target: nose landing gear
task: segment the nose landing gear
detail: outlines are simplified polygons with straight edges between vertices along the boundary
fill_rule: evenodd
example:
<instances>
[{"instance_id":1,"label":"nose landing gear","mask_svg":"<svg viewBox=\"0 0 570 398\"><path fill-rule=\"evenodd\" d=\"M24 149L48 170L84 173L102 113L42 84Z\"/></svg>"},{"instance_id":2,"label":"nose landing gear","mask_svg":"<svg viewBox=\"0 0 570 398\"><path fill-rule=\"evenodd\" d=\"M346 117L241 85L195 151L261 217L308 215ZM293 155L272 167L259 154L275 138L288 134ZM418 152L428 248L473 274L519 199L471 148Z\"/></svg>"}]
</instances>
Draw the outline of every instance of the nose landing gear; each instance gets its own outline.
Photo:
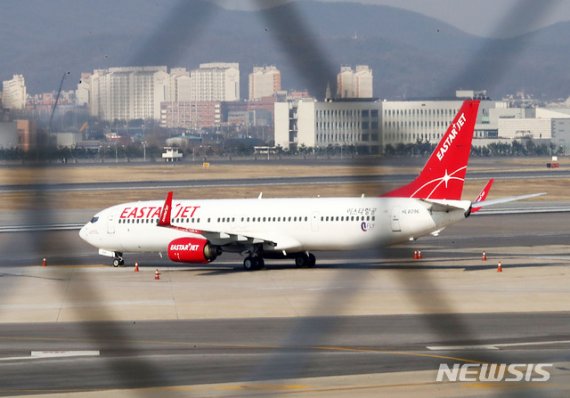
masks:
<instances>
[{"instance_id":1,"label":"nose landing gear","mask_svg":"<svg viewBox=\"0 0 570 398\"><path fill-rule=\"evenodd\" d=\"M124 260L122 256L122 253L116 252L115 251L115 256L113 260L113 266L116 267L123 266L124 264Z\"/></svg>"}]
</instances>

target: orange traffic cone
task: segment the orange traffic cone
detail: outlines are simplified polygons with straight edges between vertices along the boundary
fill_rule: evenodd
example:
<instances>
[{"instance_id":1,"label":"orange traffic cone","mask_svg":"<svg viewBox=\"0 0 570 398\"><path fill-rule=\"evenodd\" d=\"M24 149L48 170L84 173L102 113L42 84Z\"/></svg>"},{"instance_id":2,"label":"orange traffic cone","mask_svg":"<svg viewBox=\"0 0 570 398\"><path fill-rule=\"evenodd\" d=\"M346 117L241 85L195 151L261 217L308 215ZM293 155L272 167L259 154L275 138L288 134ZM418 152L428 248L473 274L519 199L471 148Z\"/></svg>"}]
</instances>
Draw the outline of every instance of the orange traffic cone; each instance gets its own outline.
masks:
<instances>
[{"instance_id":1,"label":"orange traffic cone","mask_svg":"<svg viewBox=\"0 0 570 398\"><path fill-rule=\"evenodd\" d=\"M139 267L138 262L135 262L134 271L135 272L139 272Z\"/></svg>"},{"instance_id":2,"label":"orange traffic cone","mask_svg":"<svg viewBox=\"0 0 570 398\"><path fill-rule=\"evenodd\" d=\"M497 267L497 272L502 272L502 265L501 261L499 261Z\"/></svg>"},{"instance_id":3,"label":"orange traffic cone","mask_svg":"<svg viewBox=\"0 0 570 398\"><path fill-rule=\"evenodd\" d=\"M42 267L46 267L47 265L47 260L48 259L44 258L42 260Z\"/></svg>"},{"instance_id":4,"label":"orange traffic cone","mask_svg":"<svg viewBox=\"0 0 570 398\"><path fill-rule=\"evenodd\" d=\"M422 259L423 257L421 250L418 250L418 259Z\"/></svg>"},{"instance_id":5,"label":"orange traffic cone","mask_svg":"<svg viewBox=\"0 0 570 398\"><path fill-rule=\"evenodd\" d=\"M417 250L414 250L413 258L414 260L418 260L419 259L418 252Z\"/></svg>"},{"instance_id":6,"label":"orange traffic cone","mask_svg":"<svg viewBox=\"0 0 570 398\"><path fill-rule=\"evenodd\" d=\"M487 256L485 251L483 251L482 256L482 261L487 261Z\"/></svg>"},{"instance_id":7,"label":"orange traffic cone","mask_svg":"<svg viewBox=\"0 0 570 398\"><path fill-rule=\"evenodd\" d=\"M154 279L156 280L160 280L160 273L158 269L156 269Z\"/></svg>"}]
</instances>

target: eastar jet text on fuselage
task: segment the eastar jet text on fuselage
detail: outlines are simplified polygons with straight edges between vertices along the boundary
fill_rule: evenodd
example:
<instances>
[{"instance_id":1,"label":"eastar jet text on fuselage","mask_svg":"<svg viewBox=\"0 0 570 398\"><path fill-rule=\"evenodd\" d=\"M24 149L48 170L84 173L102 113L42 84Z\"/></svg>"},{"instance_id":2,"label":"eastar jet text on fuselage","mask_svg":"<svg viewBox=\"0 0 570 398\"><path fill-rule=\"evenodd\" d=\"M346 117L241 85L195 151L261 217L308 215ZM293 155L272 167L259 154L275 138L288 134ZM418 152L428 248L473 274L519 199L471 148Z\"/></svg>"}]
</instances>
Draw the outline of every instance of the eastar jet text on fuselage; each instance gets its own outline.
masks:
<instances>
[{"instance_id":1,"label":"eastar jet text on fuselage","mask_svg":"<svg viewBox=\"0 0 570 398\"><path fill-rule=\"evenodd\" d=\"M465 218L485 206L532 197L540 194L520 196L487 201L486 197L492 184L491 180L475 201L461 199L479 103L475 100L465 101L418 177L408 184L378 197L264 199L260 195L258 199L174 200L170 191L165 201L157 201L126 203L108 208L96 214L80 231L81 238L97 248L101 255L112 257L114 266L124 264L123 253L151 252L166 253L173 262L201 264L213 261L224 252L237 252L244 256L244 268L248 270L262 268L266 258L293 258L297 266L315 266L316 258L312 252L324 250L353 250L397 244L429 234L437 235L446 227Z\"/></svg>"}]
</instances>

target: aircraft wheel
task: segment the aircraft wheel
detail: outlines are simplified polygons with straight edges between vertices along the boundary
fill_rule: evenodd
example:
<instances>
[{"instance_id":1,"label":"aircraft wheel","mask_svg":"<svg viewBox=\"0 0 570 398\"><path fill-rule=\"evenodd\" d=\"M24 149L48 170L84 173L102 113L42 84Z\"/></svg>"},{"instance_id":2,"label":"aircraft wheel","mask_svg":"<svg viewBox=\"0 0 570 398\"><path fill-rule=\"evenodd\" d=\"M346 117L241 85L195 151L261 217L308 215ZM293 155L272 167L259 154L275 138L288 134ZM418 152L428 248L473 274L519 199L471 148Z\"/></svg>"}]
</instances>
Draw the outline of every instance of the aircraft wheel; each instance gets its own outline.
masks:
<instances>
[{"instance_id":1,"label":"aircraft wheel","mask_svg":"<svg viewBox=\"0 0 570 398\"><path fill-rule=\"evenodd\" d=\"M124 261L118 258L114 258L113 261L113 266L115 267L119 267L119 265L122 265L121 262L125 263L124 262Z\"/></svg>"},{"instance_id":2,"label":"aircraft wheel","mask_svg":"<svg viewBox=\"0 0 570 398\"><path fill-rule=\"evenodd\" d=\"M296 267L300 268L308 266L309 258L303 253L298 255L295 258L295 263Z\"/></svg>"},{"instance_id":3,"label":"aircraft wheel","mask_svg":"<svg viewBox=\"0 0 570 398\"><path fill-rule=\"evenodd\" d=\"M243 266L246 271L251 271L255 269L256 269L256 262L254 258L250 256L249 256L245 258L243 262Z\"/></svg>"},{"instance_id":4,"label":"aircraft wheel","mask_svg":"<svg viewBox=\"0 0 570 398\"><path fill-rule=\"evenodd\" d=\"M258 257L257 260L257 268L255 269L261 269L265 268L265 263L263 258L262 257Z\"/></svg>"}]
</instances>

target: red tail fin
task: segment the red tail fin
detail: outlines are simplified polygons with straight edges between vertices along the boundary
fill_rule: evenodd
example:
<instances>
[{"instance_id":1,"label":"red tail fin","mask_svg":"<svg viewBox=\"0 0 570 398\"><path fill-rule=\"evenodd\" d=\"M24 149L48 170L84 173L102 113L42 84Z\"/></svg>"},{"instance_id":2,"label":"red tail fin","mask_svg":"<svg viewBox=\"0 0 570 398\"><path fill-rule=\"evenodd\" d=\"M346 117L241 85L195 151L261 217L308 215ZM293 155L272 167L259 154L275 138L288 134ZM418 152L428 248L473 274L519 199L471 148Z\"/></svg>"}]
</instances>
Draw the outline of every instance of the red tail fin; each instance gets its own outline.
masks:
<instances>
[{"instance_id":1,"label":"red tail fin","mask_svg":"<svg viewBox=\"0 0 570 398\"><path fill-rule=\"evenodd\" d=\"M403 197L427 199L441 199L460 200L463 188L469 156L471 149L471 145L479 104L479 100L467 100L463 104L427 162L419 176L411 183L382 195L384 197Z\"/></svg>"}]
</instances>

